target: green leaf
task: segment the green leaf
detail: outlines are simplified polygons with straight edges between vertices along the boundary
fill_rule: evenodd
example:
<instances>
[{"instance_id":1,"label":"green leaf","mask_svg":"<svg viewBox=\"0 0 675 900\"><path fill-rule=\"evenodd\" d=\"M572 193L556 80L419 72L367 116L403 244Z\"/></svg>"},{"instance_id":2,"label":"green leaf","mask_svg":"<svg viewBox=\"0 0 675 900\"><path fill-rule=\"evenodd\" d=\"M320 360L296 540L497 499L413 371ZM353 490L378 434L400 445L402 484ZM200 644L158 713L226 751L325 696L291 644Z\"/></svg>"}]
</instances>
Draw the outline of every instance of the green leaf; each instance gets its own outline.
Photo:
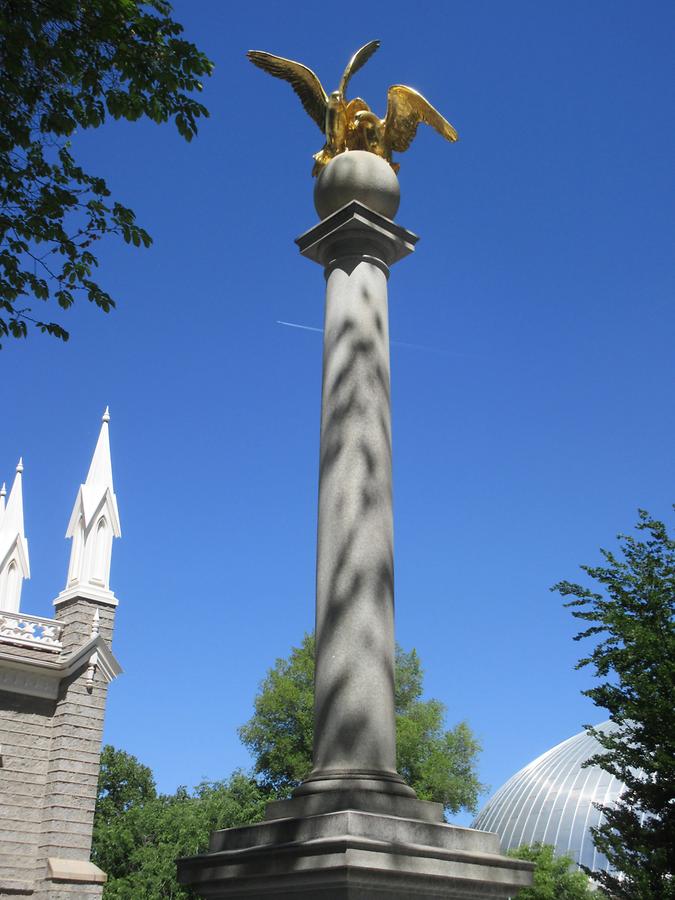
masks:
<instances>
[{"instance_id":1,"label":"green leaf","mask_svg":"<svg viewBox=\"0 0 675 900\"><path fill-rule=\"evenodd\" d=\"M0 235L0 336L26 337L29 326L65 341L68 333L57 323L37 322L27 316L24 301L32 297L46 303L53 296L62 309L68 309L82 292L105 312L115 307L112 298L89 276L98 263L90 247L109 234L119 235L127 243L147 247L152 243L149 233L134 223L134 212L113 199L104 180L78 166L69 137L78 129L99 127L108 115L133 121L145 117L159 123L173 119L180 134L188 141L196 134L198 121L208 112L193 96L202 89L201 79L212 71L212 62L182 35L182 26L171 18L171 5L163 0L108 0L104 3L50 3L26 0L11 4L11 16L0 9L0 97L0 180L3 190Z\"/></svg>"}]
</instances>

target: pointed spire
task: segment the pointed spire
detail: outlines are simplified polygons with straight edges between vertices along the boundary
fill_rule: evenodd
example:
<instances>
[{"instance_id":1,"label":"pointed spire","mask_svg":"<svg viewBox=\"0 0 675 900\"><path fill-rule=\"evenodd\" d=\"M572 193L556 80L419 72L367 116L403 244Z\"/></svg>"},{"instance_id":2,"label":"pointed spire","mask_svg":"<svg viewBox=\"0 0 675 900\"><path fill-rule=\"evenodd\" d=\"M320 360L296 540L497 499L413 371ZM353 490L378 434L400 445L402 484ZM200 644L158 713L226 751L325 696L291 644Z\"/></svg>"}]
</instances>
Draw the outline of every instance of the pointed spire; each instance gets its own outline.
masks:
<instances>
[{"instance_id":1,"label":"pointed spire","mask_svg":"<svg viewBox=\"0 0 675 900\"><path fill-rule=\"evenodd\" d=\"M121 532L113 481L109 434L110 410L106 405L97 442L85 482L81 486L66 533L66 537L72 537L80 515L84 516L84 528L88 529L101 507L108 493L112 510L111 525L115 537L121 537Z\"/></svg>"},{"instance_id":2,"label":"pointed spire","mask_svg":"<svg viewBox=\"0 0 675 900\"><path fill-rule=\"evenodd\" d=\"M113 537L121 537L121 532L117 502L114 490L109 435L110 413L106 406L96 445L85 482L80 486L65 536L73 539L66 589L55 602L59 603L73 596L89 596L108 603L117 604L114 594L109 590L109 577Z\"/></svg>"},{"instance_id":3,"label":"pointed spire","mask_svg":"<svg viewBox=\"0 0 675 900\"><path fill-rule=\"evenodd\" d=\"M19 612L22 583L24 579L30 578L28 547L24 532L24 523L22 485L23 462L21 457L16 468L16 473L6 506L4 502L4 493L2 499L3 513L0 522L0 609Z\"/></svg>"},{"instance_id":4,"label":"pointed spire","mask_svg":"<svg viewBox=\"0 0 675 900\"><path fill-rule=\"evenodd\" d=\"M96 447L92 458L85 485L90 486L103 485L113 490L112 469L109 436L109 425L110 417L107 405L102 418L102 423Z\"/></svg>"}]
</instances>

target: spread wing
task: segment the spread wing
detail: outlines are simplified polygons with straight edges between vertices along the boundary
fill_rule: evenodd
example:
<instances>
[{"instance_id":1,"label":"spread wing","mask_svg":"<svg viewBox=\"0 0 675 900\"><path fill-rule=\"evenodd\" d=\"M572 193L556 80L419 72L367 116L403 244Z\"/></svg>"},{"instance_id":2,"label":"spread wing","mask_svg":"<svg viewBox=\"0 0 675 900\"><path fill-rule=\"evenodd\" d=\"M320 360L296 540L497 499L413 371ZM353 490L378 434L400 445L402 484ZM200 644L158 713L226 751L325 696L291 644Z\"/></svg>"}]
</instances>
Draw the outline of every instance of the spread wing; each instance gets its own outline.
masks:
<instances>
[{"instance_id":1,"label":"spread wing","mask_svg":"<svg viewBox=\"0 0 675 900\"><path fill-rule=\"evenodd\" d=\"M379 47L381 42L377 40L369 42L358 50L351 58L343 74L339 87L344 96L350 79L371 57Z\"/></svg>"},{"instance_id":2,"label":"spread wing","mask_svg":"<svg viewBox=\"0 0 675 900\"><path fill-rule=\"evenodd\" d=\"M325 129L325 121L327 101L327 96L316 74L307 67L297 62L273 55L267 52L250 50L247 55L253 64L274 76L288 81L300 99L305 110L317 124L323 133Z\"/></svg>"},{"instance_id":3,"label":"spread wing","mask_svg":"<svg viewBox=\"0 0 675 900\"><path fill-rule=\"evenodd\" d=\"M403 152L409 147L415 136L420 122L434 127L447 141L458 141L457 131L424 97L412 88L401 85L395 85L389 88L387 113L385 121L385 141L392 150Z\"/></svg>"}]
</instances>

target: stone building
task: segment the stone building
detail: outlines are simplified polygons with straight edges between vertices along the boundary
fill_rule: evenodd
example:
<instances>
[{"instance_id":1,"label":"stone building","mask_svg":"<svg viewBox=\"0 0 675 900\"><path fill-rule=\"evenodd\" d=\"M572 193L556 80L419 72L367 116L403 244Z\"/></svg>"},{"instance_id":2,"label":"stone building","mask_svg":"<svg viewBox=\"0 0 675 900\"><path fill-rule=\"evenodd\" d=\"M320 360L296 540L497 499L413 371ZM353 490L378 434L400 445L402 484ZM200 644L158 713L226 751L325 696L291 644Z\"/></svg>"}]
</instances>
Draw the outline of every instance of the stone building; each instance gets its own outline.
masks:
<instances>
[{"instance_id":1,"label":"stone building","mask_svg":"<svg viewBox=\"0 0 675 900\"><path fill-rule=\"evenodd\" d=\"M53 620L20 612L22 582L30 576L28 546L24 532L22 489L23 466L20 460L7 502L4 484L0 496L0 896L28 896L41 900L100 898L106 875L90 861L93 822L107 686L122 671L110 648L117 600L109 587L112 542L121 532L113 483L108 429L109 416L106 410L87 477L78 492L66 535L73 540L65 589L54 599L55 612Z\"/></svg>"}]
</instances>

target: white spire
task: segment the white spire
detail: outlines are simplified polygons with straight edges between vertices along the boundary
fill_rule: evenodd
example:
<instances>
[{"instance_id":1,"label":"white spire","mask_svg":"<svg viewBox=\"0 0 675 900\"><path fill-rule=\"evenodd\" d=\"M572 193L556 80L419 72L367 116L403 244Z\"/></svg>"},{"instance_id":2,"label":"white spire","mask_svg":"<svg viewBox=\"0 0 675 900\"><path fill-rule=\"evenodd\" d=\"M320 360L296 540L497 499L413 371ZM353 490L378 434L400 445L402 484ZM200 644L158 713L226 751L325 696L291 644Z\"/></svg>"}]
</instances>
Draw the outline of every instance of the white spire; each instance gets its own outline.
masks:
<instances>
[{"instance_id":1,"label":"white spire","mask_svg":"<svg viewBox=\"0 0 675 900\"><path fill-rule=\"evenodd\" d=\"M22 485L23 462L21 458L17 464L15 477L6 506L4 501L5 487L0 492L1 499L0 510L0 610L19 612L22 583L24 579L30 578L28 547L24 532Z\"/></svg>"},{"instance_id":2,"label":"white spire","mask_svg":"<svg viewBox=\"0 0 675 900\"><path fill-rule=\"evenodd\" d=\"M99 435L85 483L80 486L65 536L73 539L66 589L55 602L61 602L73 596L87 596L113 604L117 602L109 588L109 578L113 537L121 537L121 531L116 497L114 492L109 437L109 410L106 406Z\"/></svg>"},{"instance_id":3,"label":"white spire","mask_svg":"<svg viewBox=\"0 0 675 900\"><path fill-rule=\"evenodd\" d=\"M5 506L6 488L6 484L7 483L3 482L0 488L0 528L2 525L2 521L4 516Z\"/></svg>"},{"instance_id":4,"label":"white spire","mask_svg":"<svg viewBox=\"0 0 675 900\"><path fill-rule=\"evenodd\" d=\"M109 424L110 418L109 409L107 406L102 417L102 424L97 443L91 462L84 487L93 495L97 492L99 487L109 487L113 490L112 470L109 437Z\"/></svg>"}]
</instances>

